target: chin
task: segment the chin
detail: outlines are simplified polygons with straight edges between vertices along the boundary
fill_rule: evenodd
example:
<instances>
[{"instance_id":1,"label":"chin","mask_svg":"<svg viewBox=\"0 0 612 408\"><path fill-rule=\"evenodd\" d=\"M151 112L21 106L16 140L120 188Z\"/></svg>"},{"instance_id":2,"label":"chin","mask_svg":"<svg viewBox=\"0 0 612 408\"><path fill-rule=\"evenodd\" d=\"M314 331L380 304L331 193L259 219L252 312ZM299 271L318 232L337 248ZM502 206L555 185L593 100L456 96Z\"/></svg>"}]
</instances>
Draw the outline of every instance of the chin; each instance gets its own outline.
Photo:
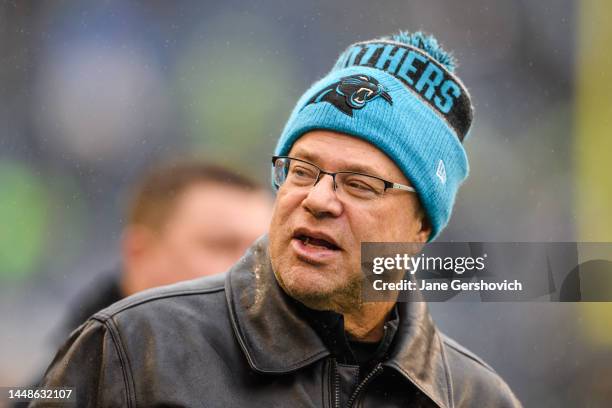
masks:
<instances>
[{"instance_id":1,"label":"chin","mask_svg":"<svg viewBox=\"0 0 612 408\"><path fill-rule=\"evenodd\" d=\"M326 271L308 267L293 267L281 276L283 284L289 294L293 296L310 297L327 297L333 293L337 284L330 279L330 271Z\"/></svg>"},{"instance_id":2,"label":"chin","mask_svg":"<svg viewBox=\"0 0 612 408\"><path fill-rule=\"evenodd\" d=\"M319 310L331 310L340 313L344 310L352 309L360 302L361 296L361 282L358 280L351 280L347 282L339 282L337 271L324 270L320 270L316 268L300 267L293 267L280 277L279 282L284 291L291 297L312 309ZM333 277L337 279L329 279Z\"/></svg>"}]
</instances>

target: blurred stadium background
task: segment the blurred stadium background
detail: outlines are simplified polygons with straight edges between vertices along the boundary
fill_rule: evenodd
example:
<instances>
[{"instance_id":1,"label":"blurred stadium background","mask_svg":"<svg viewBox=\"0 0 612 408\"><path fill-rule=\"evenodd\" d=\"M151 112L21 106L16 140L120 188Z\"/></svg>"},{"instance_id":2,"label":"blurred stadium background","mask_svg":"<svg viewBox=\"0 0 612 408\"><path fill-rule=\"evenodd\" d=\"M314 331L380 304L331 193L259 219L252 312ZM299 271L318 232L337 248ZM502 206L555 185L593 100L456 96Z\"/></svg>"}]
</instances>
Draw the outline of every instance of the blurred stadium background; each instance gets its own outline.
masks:
<instances>
[{"instance_id":1,"label":"blurred stadium background","mask_svg":"<svg viewBox=\"0 0 612 408\"><path fill-rule=\"evenodd\" d=\"M75 293L118 259L118 242L128 186L153 162L185 153L201 155L266 179L273 145L298 95L328 70L341 50L351 43L406 29L431 31L459 59L458 73L471 91L476 107L476 123L466 144L471 161L471 177L460 192L451 224L440 240L501 241L612 241L611 119L612 115L612 3L605 0L569 1L487 0L351 1L223 1L134 1L128 2L4 1L0 10L0 385L24 385L48 365L54 351L50 337ZM442 329L481 355L506 378L526 406L545 407L611 406L612 402L612 308L605 304L453 304L430 306Z\"/></svg>"}]
</instances>

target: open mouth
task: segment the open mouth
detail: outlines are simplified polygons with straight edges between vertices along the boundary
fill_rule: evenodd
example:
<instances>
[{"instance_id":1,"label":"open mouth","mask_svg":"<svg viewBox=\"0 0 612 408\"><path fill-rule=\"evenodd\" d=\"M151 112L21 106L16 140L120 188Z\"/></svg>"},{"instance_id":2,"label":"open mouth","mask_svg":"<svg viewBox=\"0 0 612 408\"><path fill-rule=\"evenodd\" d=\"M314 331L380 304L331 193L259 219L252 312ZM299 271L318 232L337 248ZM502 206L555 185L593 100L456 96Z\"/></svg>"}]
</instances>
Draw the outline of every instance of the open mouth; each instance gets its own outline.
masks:
<instances>
[{"instance_id":1,"label":"open mouth","mask_svg":"<svg viewBox=\"0 0 612 408\"><path fill-rule=\"evenodd\" d=\"M331 250L339 250L340 248L332 242L322 238L317 238L304 234L297 234L294 238L299 240L306 246L316 248L323 248Z\"/></svg>"}]
</instances>

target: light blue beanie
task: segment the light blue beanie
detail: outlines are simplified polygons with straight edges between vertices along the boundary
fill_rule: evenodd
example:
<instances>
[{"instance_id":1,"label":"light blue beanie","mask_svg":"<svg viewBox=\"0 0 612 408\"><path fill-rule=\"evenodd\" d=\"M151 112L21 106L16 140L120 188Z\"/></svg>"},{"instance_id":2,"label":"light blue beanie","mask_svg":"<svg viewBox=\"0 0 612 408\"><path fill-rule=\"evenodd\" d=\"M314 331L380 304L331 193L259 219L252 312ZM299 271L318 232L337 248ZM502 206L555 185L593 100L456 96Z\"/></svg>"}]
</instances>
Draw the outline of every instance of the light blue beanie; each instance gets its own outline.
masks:
<instances>
[{"instance_id":1,"label":"light blue beanie","mask_svg":"<svg viewBox=\"0 0 612 408\"><path fill-rule=\"evenodd\" d=\"M413 34L403 33L394 36L351 45L339 58L333 69L323 78L310 87L297 103L282 133L275 150L275 155L287 155L297 139L307 132L316 129L327 129L351 135L367 141L388 155L411 182L432 225L429 241L433 241L448 223L458 188L468 175L469 165L462 143L467 136L472 122L472 107L467 89L454 74L454 62L451 56L441 49L434 38L418 32Z\"/></svg>"}]
</instances>

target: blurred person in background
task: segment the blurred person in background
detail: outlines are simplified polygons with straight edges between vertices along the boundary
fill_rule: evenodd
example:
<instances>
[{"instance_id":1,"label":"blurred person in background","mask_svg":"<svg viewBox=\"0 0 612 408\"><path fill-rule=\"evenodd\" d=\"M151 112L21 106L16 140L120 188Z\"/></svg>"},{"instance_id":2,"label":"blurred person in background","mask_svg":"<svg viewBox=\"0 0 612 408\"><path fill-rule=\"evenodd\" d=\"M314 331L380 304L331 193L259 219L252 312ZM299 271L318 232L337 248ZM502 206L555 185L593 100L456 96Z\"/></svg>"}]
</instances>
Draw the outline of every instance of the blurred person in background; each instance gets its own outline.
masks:
<instances>
[{"instance_id":1,"label":"blurred person in background","mask_svg":"<svg viewBox=\"0 0 612 408\"><path fill-rule=\"evenodd\" d=\"M127 212L127 221L121 238L121 262L113 271L103 274L73 301L69 314L57 335L58 341L64 341L70 332L96 312L125 297L146 289L223 272L236 262L256 239L266 233L270 217L272 201L268 192L259 183L228 168L200 161L192 160L175 162L157 167L147 175L135 186Z\"/></svg>"}]
</instances>

